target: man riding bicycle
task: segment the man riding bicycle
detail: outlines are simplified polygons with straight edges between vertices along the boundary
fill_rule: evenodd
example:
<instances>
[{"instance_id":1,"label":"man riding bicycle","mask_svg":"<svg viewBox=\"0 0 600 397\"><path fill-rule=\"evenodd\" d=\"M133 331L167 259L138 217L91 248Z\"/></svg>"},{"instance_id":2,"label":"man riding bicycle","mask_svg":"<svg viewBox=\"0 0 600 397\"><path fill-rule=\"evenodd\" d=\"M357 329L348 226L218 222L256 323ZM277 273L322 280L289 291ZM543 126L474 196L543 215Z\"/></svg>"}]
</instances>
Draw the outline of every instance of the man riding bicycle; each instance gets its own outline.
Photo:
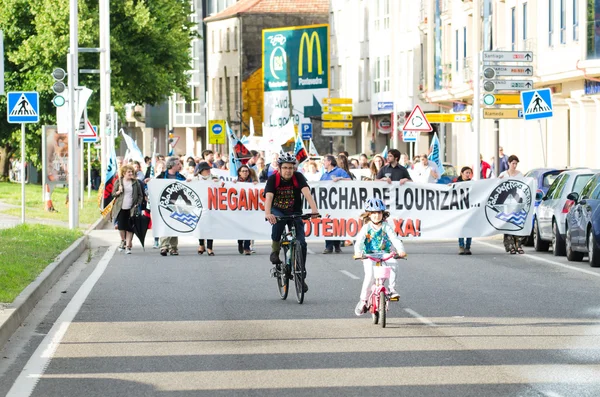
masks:
<instances>
[{"instance_id":1,"label":"man riding bicycle","mask_svg":"<svg viewBox=\"0 0 600 397\"><path fill-rule=\"evenodd\" d=\"M280 156L278 160L278 171L268 178L265 187L265 217L272 226L272 251L270 255L270 260L274 265L278 265L282 263L279 257L280 249L280 238L285 228L287 221L277 221L276 217L302 214L302 194L310 205L313 217L318 217L318 210L315 201L312 196L306 179L302 173L295 171L296 159L294 155L287 153ZM300 242L304 260L306 259L307 248L304 231L303 219L299 218L294 221L296 225L296 239ZM306 293L308 288L305 282L303 288Z\"/></svg>"}]
</instances>

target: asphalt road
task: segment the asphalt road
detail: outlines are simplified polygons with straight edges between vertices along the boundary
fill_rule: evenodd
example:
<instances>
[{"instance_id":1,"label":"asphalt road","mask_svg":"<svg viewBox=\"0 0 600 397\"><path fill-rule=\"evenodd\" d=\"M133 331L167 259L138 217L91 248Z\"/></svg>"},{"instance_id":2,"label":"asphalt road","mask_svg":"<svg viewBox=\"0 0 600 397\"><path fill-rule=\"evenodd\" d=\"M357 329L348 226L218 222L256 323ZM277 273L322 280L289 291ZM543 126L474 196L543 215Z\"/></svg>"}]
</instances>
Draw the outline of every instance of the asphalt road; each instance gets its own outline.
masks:
<instances>
[{"instance_id":1,"label":"asphalt road","mask_svg":"<svg viewBox=\"0 0 600 397\"><path fill-rule=\"evenodd\" d=\"M387 328L372 325L370 317L356 317L353 312L362 282L362 264L351 260L351 248L344 248L344 254L321 255L323 244L311 242L307 278L310 289L303 305L298 305L292 293L285 302L278 298L275 280L269 277L268 244L257 243L255 256L239 256L236 244L216 242L214 257L198 256L193 240L184 240L178 257L161 257L156 250L134 248L134 255L114 253L116 231L97 232L92 256L80 259L0 354L0 395L23 396L307 396L600 396L600 270L527 249L527 255L507 255L498 239L473 242L473 256L457 256L457 244L452 241L405 243L410 260L402 261L398 287L402 299L390 308Z\"/></svg>"}]
</instances>

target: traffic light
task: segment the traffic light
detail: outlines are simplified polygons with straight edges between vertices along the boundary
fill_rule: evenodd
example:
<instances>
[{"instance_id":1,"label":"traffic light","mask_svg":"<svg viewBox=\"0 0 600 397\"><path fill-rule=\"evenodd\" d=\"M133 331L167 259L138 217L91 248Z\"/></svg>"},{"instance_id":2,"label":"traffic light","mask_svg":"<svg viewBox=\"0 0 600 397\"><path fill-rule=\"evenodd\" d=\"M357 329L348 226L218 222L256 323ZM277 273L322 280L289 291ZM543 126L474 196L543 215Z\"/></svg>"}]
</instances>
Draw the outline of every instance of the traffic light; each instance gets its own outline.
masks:
<instances>
[{"instance_id":1,"label":"traffic light","mask_svg":"<svg viewBox=\"0 0 600 397\"><path fill-rule=\"evenodd\" d=\"M169 129L169 137L168 142L170 146L173 146L174 140L174 136L172 128L170 131Z\"/></svg>"},{"instance_id":2,"label":"traffic light","mask_svg":"<svg viewBox=\"0 0 600 397\"><path fill-rule=\"evenodd\" d=\"M66 92L67 88L63 81L66 76L66 72L61 68L57 68L53 70L52 75L55 81L52 87L53 92L58 95L53 98L52 102L56 107L60 107L64 105L66 101Z\"/></svg>"},{"instance_id":3,"label":"traffic light","mask_svg":"<svg viewBox=\"0 0 600 397\"><path fill-rule=\"evenodd\" d=\"M496 76L496 72L494 68L492 67L484 67L483 74L483 88L484 92L488 93L492 93L495 91L496 85L494 80L493 80Z\"/></svg>"}]
</instances>

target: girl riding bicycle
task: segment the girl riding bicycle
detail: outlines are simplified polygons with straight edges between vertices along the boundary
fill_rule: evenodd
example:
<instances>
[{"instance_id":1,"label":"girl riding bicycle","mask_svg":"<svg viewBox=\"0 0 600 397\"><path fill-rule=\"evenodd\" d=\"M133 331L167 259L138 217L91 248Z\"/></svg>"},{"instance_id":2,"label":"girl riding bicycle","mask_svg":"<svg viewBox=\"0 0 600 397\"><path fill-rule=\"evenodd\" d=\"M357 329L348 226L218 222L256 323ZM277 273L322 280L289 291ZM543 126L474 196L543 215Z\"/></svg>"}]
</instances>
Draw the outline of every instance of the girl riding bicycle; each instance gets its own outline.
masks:
<instances>
[{"instance_id":1,"label":"girl riding bicycle","mask_svg":"<svg viewBox=\"0 0 600 397\"><path fill-rule=\"evenodd\" d=\"M406 256L403 244L391 226L386 221L390 214L386 209L384 202L378 198L371 198L365 201L365 212L361 216L364 224L356 239L354 257L361 258L365 254L369 254L377 252L384 252L388 253L395 251L398 256L402 258ZM355 314L359 316L367 312L367 301L370 289L374 282L373 273L373 261L367 258L363 260L364 272L365 274L359 301L355 309ZM391 268L391 272L389 281L390 299L399 298L399 294L395 290L397 267L395 259L391 259L386 262Z\"/></svg>"}]
</instances>

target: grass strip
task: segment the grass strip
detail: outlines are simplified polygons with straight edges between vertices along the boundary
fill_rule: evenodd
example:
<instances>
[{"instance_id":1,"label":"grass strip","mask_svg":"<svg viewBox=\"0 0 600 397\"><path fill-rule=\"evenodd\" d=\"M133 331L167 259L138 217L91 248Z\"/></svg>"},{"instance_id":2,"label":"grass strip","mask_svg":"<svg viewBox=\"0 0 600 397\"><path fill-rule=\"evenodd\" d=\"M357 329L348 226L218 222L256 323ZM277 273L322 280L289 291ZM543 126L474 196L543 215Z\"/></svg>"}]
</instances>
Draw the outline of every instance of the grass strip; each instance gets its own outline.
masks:
<instances>
[{"instance_id":1,"label":"grass strip","mask_svg":"<svg viewBox=\"0 0 600 397\"><path fill-rule=\"evenodd\" d=\"M55 260L57 256L83 235L82 231L59 227L37 224L26 224L0 230L0 303L12 303L17 296L51 263Z\"/></svg>"},{"instance_id":2,"label":"grass strip","mask_svg":"<svg viewBox=\"0 0 600 397\"><path fill-rule=\"evenodd\" d=\"M66 203L68 192L68 188L55 188L52 197L52 201L57 212L51 212L45 211L45 204L42 193L42 185L26 184L25 195L26 200L25 209L25 214L26 220L33 218L52 220L59 222L69 222L69 213ZM6 182L0 182L0 202L20 206L15 208L5 209L0 213L14 216L21 217L21 184ZM86 191L84 197L84 208L79 210L79 223L82 228L86 228L98 220L101 216L98 206L98 191L92 191L91 197L88 200Z\"/></svg>"}]
</instances>

